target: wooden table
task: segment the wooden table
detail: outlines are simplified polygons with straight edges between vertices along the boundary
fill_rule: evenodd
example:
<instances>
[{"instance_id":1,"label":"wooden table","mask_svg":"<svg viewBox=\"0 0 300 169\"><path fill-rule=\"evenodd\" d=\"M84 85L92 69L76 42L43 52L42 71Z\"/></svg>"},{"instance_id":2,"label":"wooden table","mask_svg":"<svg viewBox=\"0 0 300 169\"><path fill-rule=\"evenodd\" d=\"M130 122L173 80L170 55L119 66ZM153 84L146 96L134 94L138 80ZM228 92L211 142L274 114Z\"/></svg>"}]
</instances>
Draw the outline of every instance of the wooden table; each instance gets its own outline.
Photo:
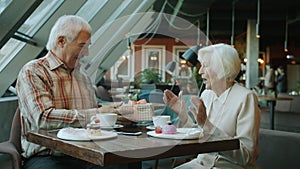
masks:
<instances>
[{"instance_id":1,"label":"wooden table","mask_svg":"<svg viewBox=\"0 0 300 169\"><path fill-rule=\"evenodd\" d=\"M258 95L258 100L265 101L267 101L268 107L269 105L270 115L270 129L274 130L274 120L275 108L275 104L277 100L293 100L292 98L286 97L278 97L263 95Z\"/></svg>"},{"instance_id":2,"label":"wooden table","mask_svg":"<svg viewBox=\"0 0 300 169\"><path fill-rule=\"evenodd\" d=\"M224 140L210 137L209 135L205 135L203 138L194 140L177 140L156 138L149 136L145 133L139 136L129 136L119 135L115 138L105 140L91 141L86 142L70 141L63 140L56 137L57 132L50 132L41 130L34 132L29 132L27 137L28 141L53 149L74 157L80 159L102 166L107 166L117 164L128 163L131 168L141 168L141 162L147 160L152 160L173 157L188 155L195 155L201 153L213 152L239 149L239 139L228 139Z\"/></svg>"}]
</instances>

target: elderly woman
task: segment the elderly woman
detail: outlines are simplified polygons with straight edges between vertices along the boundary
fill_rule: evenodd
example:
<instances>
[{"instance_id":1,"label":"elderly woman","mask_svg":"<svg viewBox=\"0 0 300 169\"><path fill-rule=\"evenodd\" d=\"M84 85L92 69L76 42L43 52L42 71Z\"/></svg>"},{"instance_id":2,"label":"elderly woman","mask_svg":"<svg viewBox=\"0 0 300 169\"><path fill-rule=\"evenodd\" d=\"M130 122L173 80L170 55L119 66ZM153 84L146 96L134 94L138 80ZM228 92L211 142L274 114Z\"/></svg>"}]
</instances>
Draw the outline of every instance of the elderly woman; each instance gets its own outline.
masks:
<instances>
[{"instance_id":1,"label":"elderly woman","mask_svg":"<svg viewBox=\"0 0 300 169\"><path fill-rule=\"evenodd\" d=\"M236 150L203 154L199 154L197 158L189 162L177 167L178 169L201 168L228 168L232 169L251 168L255 166L256 159L258 155L258 136L260 121L260 112L256 95L251 91L234 81L240 70L240 60L237 51L229 45L223 44L216 44L200 49L198 59L202 65L199 72L203 79L207 89L202 93L200 98L195 96L190 99L192 106L188 109L194 114L197 124L195 124L187 113L185 104L182 98L182 92L178 97L168 90L164 92L164 102L170 106L172 110L176 112L180 119L177 127L190 127L197 125L202 128L204 132L212 135L212 137L216 136L226 138L238 138L240 141L240 149Z\"/></svg>"}]
</instances>

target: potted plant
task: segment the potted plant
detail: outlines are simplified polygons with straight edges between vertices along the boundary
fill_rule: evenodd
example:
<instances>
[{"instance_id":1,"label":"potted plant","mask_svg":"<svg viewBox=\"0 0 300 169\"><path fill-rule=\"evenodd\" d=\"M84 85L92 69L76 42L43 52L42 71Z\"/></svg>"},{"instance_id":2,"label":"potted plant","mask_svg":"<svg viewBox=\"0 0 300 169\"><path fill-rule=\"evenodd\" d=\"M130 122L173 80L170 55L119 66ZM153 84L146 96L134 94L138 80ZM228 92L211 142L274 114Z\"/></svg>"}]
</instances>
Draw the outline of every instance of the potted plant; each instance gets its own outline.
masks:
<instances>
[{"instance_id":1,"label":"potted plant","mask_svg":"<svg viewBox=\"0 0 300 169\"><path fill-rule=\"evenodd\" d=\"M136 80L136 84L138 87L141 83L148 84L160 84L162 83L162 79L158 71L154 69L145 69L141 72L140 72Z\"/></svg>"}]
</instances>

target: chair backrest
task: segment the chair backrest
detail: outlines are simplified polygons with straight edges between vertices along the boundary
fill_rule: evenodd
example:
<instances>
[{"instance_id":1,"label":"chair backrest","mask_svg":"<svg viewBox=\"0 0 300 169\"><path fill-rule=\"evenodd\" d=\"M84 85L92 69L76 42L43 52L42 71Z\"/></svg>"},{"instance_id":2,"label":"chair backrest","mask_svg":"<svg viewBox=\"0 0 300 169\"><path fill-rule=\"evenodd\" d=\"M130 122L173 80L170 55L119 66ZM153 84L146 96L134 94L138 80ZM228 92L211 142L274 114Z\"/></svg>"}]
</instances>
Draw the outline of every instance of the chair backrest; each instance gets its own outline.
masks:
<instances>
[{"instance_id":1,"label":"chair backrest","mask_svg":"<svg viewBox=\"0 0 300 169\"><path fill-rule=\"evenodd\" d=\"M294 168L298 168L299 166L299 159L300 161L299 153L300 149L299 145L300 139L300 133L290 132L275 130L263 129L261 128L259 132L259 156L257 160L257 167L264 169L269 168L273 169Z\"/></svg>"},{"instance_id":2,"label":"chair backrest","mask_svg":"<svg viewBox=\"0 0 300 169\"><path fill-rule=\"evenodd\" d=\"M149 90L150 91L156 89L156 85L154 84L140 84L140 88L143 90Z\"/></svg>"},{"instance_id":3,"label":"chair backrest","mask_svg":"<svg viewBox=\"0 0 300 169\"><path fill-rule=\"evenodd\" d=\"M159 90L152 90L149 94L148 99L150 103L159 103L164 104L163 97L164 94L163 91Z\"/></svg>"},{"instance_id":4,"label":"chair backrest","mask_svg":"<svg viewBox=\"0 0 300 169\"><path fill-rule=\"evenodd\" d=\"M11 128L9 141L14 144L18 152L21 153L21 122L20 111L19 107L18 107L15 112L14 117L13 119Z\"/></svg>"},{"instance_id":5,"label":"chair backrest","mask_svg":"<svg viewBox=\"0 0 300 169\"><path fill-rule=\"evenodd\" d=\"M96 92L96 96L99 98L104 101L112 101L112 97L111 96L106 89L102 86L98 86Z\"/></svg>"},{"instance_id":6,"label":"chair backrest","mask_svg":"<svg viewBox=\"0 0 300 169\"><path fill-rule=\"evenodd\" d=\"M291 112L291 110L292 100L277 100L276 103L275 107L275 111L287 112ZM276 96L281 97L286 97L293 98L287 94L289 93L278 93L278 95Z\"/></svg>"}]
</instances>

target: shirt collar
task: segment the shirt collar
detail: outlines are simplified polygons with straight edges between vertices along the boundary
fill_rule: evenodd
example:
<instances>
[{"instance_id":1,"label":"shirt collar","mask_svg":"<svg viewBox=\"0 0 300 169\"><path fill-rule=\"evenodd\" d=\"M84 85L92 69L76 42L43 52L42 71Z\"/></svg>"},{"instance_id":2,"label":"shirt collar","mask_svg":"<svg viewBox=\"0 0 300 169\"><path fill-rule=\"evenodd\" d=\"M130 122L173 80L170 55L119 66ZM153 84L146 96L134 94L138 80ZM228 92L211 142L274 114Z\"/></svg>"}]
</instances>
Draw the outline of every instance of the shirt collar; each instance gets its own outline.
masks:
<instances>
[{"instance_id":1,"label":"shirt collar","mask_svg":"<svg viewBox=\"0 0 300 169\"><path fill-rule=\"evenodd\" d=\"M62 61L51 51L49 53L48 51L47 58L47 59L49 63L50 70L53 70L59 68L57 67L61 67L66 68L66 67Z\"/></svg>"},{"instance_id":2,"label":"shirt collar","mask_svg":"<svg viewBox=\"0 0 300 169\"><path fill-rule=\"evenodd\" d=\"M218 100L220 103L225 104L225 103L230 92L233 87L235 84L233 84L233 86L232 86L227 89L226 89L218 98L215 94L214 101Z\"/></svg>"}]
</instances>

